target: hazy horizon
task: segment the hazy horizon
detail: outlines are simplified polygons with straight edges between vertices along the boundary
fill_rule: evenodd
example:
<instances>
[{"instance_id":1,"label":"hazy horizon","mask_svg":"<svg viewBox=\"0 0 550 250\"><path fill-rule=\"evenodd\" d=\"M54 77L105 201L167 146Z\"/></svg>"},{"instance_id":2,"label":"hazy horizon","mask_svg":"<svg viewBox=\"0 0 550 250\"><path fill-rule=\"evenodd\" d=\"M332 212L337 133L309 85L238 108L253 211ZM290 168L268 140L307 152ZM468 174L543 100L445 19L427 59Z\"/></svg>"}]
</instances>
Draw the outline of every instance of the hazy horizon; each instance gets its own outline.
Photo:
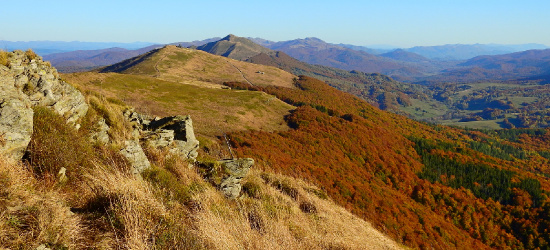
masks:
<instances>
[{"instance_id":1,"label":"hazy horizon","mask_svg":"<svg viewBox=\"0 0 550 250\"><path fill-rule=\"evenodd\" d=\"M5 19L14 21L0 27L0 40L13 41L69 41L129 43L139 41L164 44L176 42L200 40L232 34L244 37L259 37L273 41L284 41L304 37L316 37L330 43L341 43L363 46L386 45L391 47L406 48L417 46L432 46L450 44L500 44L509 45L534 43L550 46L550 34L547 29L550 19L545 10L550 9L550 2L539 0L514 1L508 0L497 1L493 0L479 1L468 0L456 1L431 1L427 0L411 1L400 0L355 2L347 0L337 1L294 1L284 0L276 2L234 1L230 3L218 0L206 2L157 1L153 4L142 0L99 1L87 2L62 0L51 2L29 0L29 1L5 1L0 12Z\"/></svg>"},{"instance_id":2,"label":"hazy horizon","mask_svg":"<svg viewBox=\"0 0 550 250\"><path fill-rule=\"evenodd\" d=\"M162 45L175 43L182 42L189 42L200 41L215 38L220 38L224 36L219 36L203 39L193 39L185 41L175 41L167 43L159 43L144 41L123 42L109 41L96 42L90 41L82 41L76 40L72 41L48 40L15 41L4 40L0 40L0 42L23 43L49 43L47 42L56 43L90 43L103 44L110 45L108 44L133 45L136 49L148 46L158 44ZM433 47L442 46L465 45L477 45L500 46L510 46L533 45L541 45L550 48L550 46L545 44L537 43L506 44L500 43L472 43L468 44L464 43L442 44L432 45L420 45L409 47L400 47L395 45L387 44L350 44L339 42L330 42L333 44L345 44L349 45L367 47L367 48L384 50L401 49L409 49L415 47ZM301 39L307 39L305 38L294 38L296 39L278 41L268 40L274 42L281 42L294 40ZM260 37L253 37L256 38L264 39ZM113 48L111 47L104 47L107 48ZM0 49L2 47L0 43Z\"/></svg>"}]
</instances>

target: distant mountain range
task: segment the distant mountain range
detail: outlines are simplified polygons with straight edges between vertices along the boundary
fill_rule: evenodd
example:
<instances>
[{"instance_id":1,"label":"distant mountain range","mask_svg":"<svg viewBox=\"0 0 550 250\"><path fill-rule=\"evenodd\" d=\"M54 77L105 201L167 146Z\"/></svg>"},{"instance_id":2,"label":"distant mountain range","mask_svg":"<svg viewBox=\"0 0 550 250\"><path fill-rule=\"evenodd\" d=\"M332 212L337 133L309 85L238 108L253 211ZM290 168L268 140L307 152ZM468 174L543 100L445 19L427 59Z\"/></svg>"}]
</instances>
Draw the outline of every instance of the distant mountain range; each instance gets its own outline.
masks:
<instances>
[{"instance_id":1,"label":"distant mountain range","mask_svg":"<svg viewBox=\"0 0 550 250\"><path fill-rule=\"evenodd\" d=\"M183 47L191 47L239 60L246 60L263 53L270 56L274 56L275 51L280 51L298 60L312 64L342 69L348 71L353 70L369 73L379 73L387 75L398 81L427 83L434 82L464 82L485 80L546 79L549 74L545 57L536 58L531 55L538 52L522 52L528 49L546 49L546 46L538 44L504 45L488 44L425 46L406 49L384 50L346 44L331 44L314 37L277 42L259 38L248 39L230 35L222 39L214 38L199 41L171 43ZM163 46L149 43L106 43L38 41L34 42L16 42L0 41L0 46L7 50L31 48L43 56L62 72L77 72L113 64ZM234 46L235 42L243 46Z\"/></svg>"},{"instance_id":2,"label":"distant mountain range","mask_svg":"<svg viewBox=\"0 0 550 250\"><path fill-rule=\"evenodd\" d=\"M518 79L541 80L548 81L548 76L550 73L550 49L532 50L501 55L483 56L475 57L457 65L457 67L445 70L439 75L428 78L429 81L441 82L445 81L450 82L468 82L494 80L511 80Z\"/></svg>"},{"instance_id":3,"label":"distant mountain range","mask_svg":"<svg viewBox=\"0 0 550 250\"><path fill-rule=\"evenodd\" d=\"M472 45L456 44L452 45L430 46L420 46L407 49L405 51L416 53L428 58L438 60L466 60L477 56L488 55L498 55L536 49L545 49L549 47L541 44L531 44L509 45L487 44L472 44Z\"/></svg>"},{"instance_id":4,"label":"distant mountain range","mask_svg":"<svg viewBox=\"0 0 550 250\"><path fill-rule=\"evenodd\" d=\"M127 43L105 42L87 42L73 41L69 42L61 41L15 41L17 42L0 40L0 48L7 51L18 50L26 50L30 48L39 55L43 56L46 55L56 53L68 52L80 50L97 50L113 48L123 48L129 50L134 50L143 48L149 46L154 45L154 43L142 42Z\"/></svg>"},{"instance_id":5,"label":"distant mountain range","mask_svg":"<svg viewBox=\"0 0 550 250\"><path fill-rule=\"evenodd\" d=\"M147 52L156 48L162 47L162 45L152 45L150 46L135 50L130 50L122 48L114 48L95 50L80 50L68 52L50 54L43 56L44 60L50 61L60 72L74 72L90 70L98 67L110 65Z\"/></svg>"},{"instance_id":6,"label":"distant mountain range","mask_svg":"<svg viewBox=\"0 0 550 250\"><path fill-rule=\"evenodd\" d=\"M349 70L356 70L368 73L380 73L390 76L396 80L408 82L466 82L477 81L530 79L535 80L549 78L543 76L550 74L548 67L550 63L546 50L534 49L539 48L546 48L546 46L538 44L510 45L484 45L480 44L468 45L449 45L425 47L416 47L408 49L398 49L384 53L370 54L366 48L336 45L325 42L317 38L306 38L280 42L274 42L258 39L253 40L271 49L281 51L301 61L314 64Z\"/></svg>"}]
</instances>

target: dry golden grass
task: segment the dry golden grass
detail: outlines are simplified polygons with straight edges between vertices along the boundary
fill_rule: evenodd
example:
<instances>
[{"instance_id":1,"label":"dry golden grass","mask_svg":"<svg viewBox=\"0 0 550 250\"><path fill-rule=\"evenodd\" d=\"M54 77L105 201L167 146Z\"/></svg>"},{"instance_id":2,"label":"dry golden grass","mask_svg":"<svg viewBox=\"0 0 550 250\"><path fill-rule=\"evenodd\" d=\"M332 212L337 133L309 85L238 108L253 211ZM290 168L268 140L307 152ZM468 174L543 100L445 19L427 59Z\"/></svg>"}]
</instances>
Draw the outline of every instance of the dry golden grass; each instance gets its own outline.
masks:
<instances>
[{"instance_id":1,"label":"dry golden grass","mask_svg":"<svg viewBox=\"0 0 550 250\"><path fill-rule=\"evenodd\" d=\"M64 195L54 190L48 190L35 179L33 173L27 170L26 166L16 163L10 163L0 159L0 246L12 249L24 249L37 248L41 243L56 248L60 247L77 248L83 247L80 243L83 237L83 229L76 215L70 212L68 207L64 205Z\"/></svg>"},{"instance_id":2,"label":"dry golden grass","mask_svg":"<svg viewBox=\"0 0 550 250\"><path fill-rule=\"evenodd\" d=\"M31 49L27 49L29 50L25 51L25 56L30 60L34 60L39 56Z\"/></svg>"},{"instance_id":3,"label":"dry golden grass","mask_svg":"<svg viewBox=\"0 0 550 250\"><path fill-rule=\"evenodd\" d=\"M41 190L43 179L39 179L22 165L0 162L1 195L0 234L0 246L9 248L34 247L43 244L53 248L149 249L400 249L399 245L375 230L370 225L324 197L318 188L299 180L254 169L243 181L247 187L257 187L255 195L249 196L253 192L246 190L238 200L228 200L215 188L202 179L186 161L171 157L164 151L149 150L148 154L157 170L163 173L155 178L138 179L120 169L98 164L87 172L79 188L69 190L56 187L50 190ZM78 196L79 201L70 201L73 196ZM309 204L309 208L305 210L303 204Z\"/></svg>"},{"instance_id":4,"label":"dry golden grass","mask_svg":"<svg viewBox=\"0 0 550 250\"><path fill-rule=\"evenodd\" d=\"M261 197L255 198L244 196L235 201L227 201L215 190L209 189L199 196L204 209L196 214L198 227L203 237L207 237L217 249L400 249L401 247L386 236L377 231L368 223L353 215L344 209L335 205L332 201L320 198L304 190L318 189L301 181L280 175L270 174L272 181L282 181L296 189L298 194L295 199L271 185L272 182L267 183L259 176L267 174L257 170L253 170L243 182L256 182L261 190ZM316 211L308 210L304 211L300 205L308 202Z\"/></svg>"},{"instance_id":5,"label":"dry golden grass","mask_svg":"<svg viewBox=\"0 0 550 250\"><path fill-rule=\"evenodd\" d=\"M0 65L7 66L9 65L9 53L3 50L0 50Z\"/></svg>"}]
</instances>

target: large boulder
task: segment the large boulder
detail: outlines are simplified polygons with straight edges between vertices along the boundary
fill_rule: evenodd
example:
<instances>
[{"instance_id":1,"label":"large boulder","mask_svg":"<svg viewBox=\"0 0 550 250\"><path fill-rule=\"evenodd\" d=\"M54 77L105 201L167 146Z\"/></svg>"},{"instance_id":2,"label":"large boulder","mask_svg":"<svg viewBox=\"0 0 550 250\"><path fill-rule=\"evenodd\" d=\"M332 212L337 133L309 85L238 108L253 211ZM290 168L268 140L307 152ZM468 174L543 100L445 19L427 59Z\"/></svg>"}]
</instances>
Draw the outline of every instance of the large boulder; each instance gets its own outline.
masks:
<instances>
[{"instance_id":1,"label":"large boulder","mask_svg":"<svg viewBox=\"0 0 550 250\"><path fill-rule=\"evenodd\" d=\"M33 112L30 101L26 98L23 97L15 86L15 78L7 76L8 74L7 69L5 68L0 69L0 154L9 159L15 160L19 160L22 158L29 143L33 132Z\"/></svg>"},{"instance_id":2,"label":"large boulder","mask_svg":"<svg viewBox=\"0 0 550 250\"><path fill-rule=\"evenodd\" d=\"M33 107L38 106L50 107L59 114L67 118L67 122L71 123L78 129L77 120L86 114L88 107L82 94L69 84L59 80L56 69L48 63L42 61L42 58L32 53L26 53L21 51L7 52L7 63L0 66L0 153L6 158L17 160L22 158L31 138L33 129Z\"/></svg>"}]
</instances>

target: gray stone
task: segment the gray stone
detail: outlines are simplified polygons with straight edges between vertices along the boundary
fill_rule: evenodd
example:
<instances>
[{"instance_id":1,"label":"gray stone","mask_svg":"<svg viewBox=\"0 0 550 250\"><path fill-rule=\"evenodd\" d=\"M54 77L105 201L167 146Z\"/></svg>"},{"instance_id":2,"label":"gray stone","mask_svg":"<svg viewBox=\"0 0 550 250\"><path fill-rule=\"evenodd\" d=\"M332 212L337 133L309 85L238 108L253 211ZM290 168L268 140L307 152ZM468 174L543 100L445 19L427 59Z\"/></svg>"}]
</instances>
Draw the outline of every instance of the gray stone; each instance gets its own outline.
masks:
<instances>
[{"instance_id":1,"label":"gray stone","mask_svg":"<svg viewBox=\"0 0 550 250\"><path fill-rule=\"evenodd\" d=\"M104 145L109 143L110 139L108 133L110 129L108 125L106 123L105 119L101 118L97 123L96 126L95 131L92 132L90 136L92 138L90 138L92 142L97 142Z\"/></svg>"},{"instance_id":2,"label":"gray stone","mask_svg":"<svg viewBox=\"0 0 550 250\"><path fill-rule=\"evenodd\" d=\"M129 140L125 142L125 147L120 151L123 156L128 160L132 168L132 173L137 176L142 172L150 167L150 163L138 141L134 140Z\"/></svg>"},{"instance_id":3,"label":"gray stone","mask_svg":"<svg viewBox=\"0 0 550 250\"><path fill-rule=\"evenodd\" d=\"M51 250L51 248L49 248L44 244L39 245L36 249L37 250Z\"/></svg>"},{"instance_id":4,"label":"gray stone","mask_svg":"<svg viewBox=\"0 0 550 250\"><path fill-rule=\"evenodd\" d=\"M9 159L14 160L19 160L22 158L29 143L33 132L33 111L25 102L18 99L5 99L0 101L0 154Z\"/></svg>"},{"instance_id":5,"label":"gray stone","mask_svg":"<svg viewBox=\"0 0 550 250\"><path fill-rule=\"evenodd\" d=\"M43 61L40 57L30 60L23 51L15 51L10 53L8 67L2 66L0 72L0 153L6 157L11 159L20 160L23 155L32 135L33 113L32 108L36 106L43 106L50 107L59 114L67 118L67 123L73 123L78 128L77 120L86 114L88 107L82 94L72 86L58 79L56 70Z\"/></svg>"},{"instance_id":6,"label":"gray stone","mask_svg":"<svg viewBox=\"0 0 550 250\"><path fill-rule=\"evenodd\" d=\"M250 158L243 158L239 159L224 160L220 161L221 169L223 172L224 176L221 180L219 187L226 197L230 199L234 199L240 196L240 193L242 188L241 183L241 179L245 177L249 171L249 170L254 164L254 160Z\"/></svg>"},{"instance_id":7,"label":"gray stone","mask_svg":"<svg viewBox=\"0 0 550 250\"><path fill-rule=\"evenodd\" d=\"M174 140L174 131L172 130L160 129L153 131L144 131L141 139L146 142L149 146L156 148L158 148L167 147L171 145Z\"/></svg>"},{"instance_id":8,"label":"gray stone","mask_svg":"<svg viewBox=\"0 0 550 250\"><path fill-rule=\"evenodd\" d=\"M153 131L156 133L165 133L166 130L173 130L173 143L172 143L174 147L170 149L171 153L185 157L189 159L195 160L198 155L197 151L199 147L199 143L195 136L193 127L192 120L189 116L173 116L160 119L156 119L148 123L150 124L144 128L151 131Z\"/></svg>"},{"instance_id":9,"label":"gray stone","mask_svg":"<svg viewBox=\"0 0 550 250\"><path fill-rule=\"evenodd\" d=\"M24 154L33 132L33 111L31 107L31 104L26 96L21 94L15 86L16 80L4 71L0 78L0 153L6 158L14 160L20 160Z\"/></svg>"}]
</instances>

